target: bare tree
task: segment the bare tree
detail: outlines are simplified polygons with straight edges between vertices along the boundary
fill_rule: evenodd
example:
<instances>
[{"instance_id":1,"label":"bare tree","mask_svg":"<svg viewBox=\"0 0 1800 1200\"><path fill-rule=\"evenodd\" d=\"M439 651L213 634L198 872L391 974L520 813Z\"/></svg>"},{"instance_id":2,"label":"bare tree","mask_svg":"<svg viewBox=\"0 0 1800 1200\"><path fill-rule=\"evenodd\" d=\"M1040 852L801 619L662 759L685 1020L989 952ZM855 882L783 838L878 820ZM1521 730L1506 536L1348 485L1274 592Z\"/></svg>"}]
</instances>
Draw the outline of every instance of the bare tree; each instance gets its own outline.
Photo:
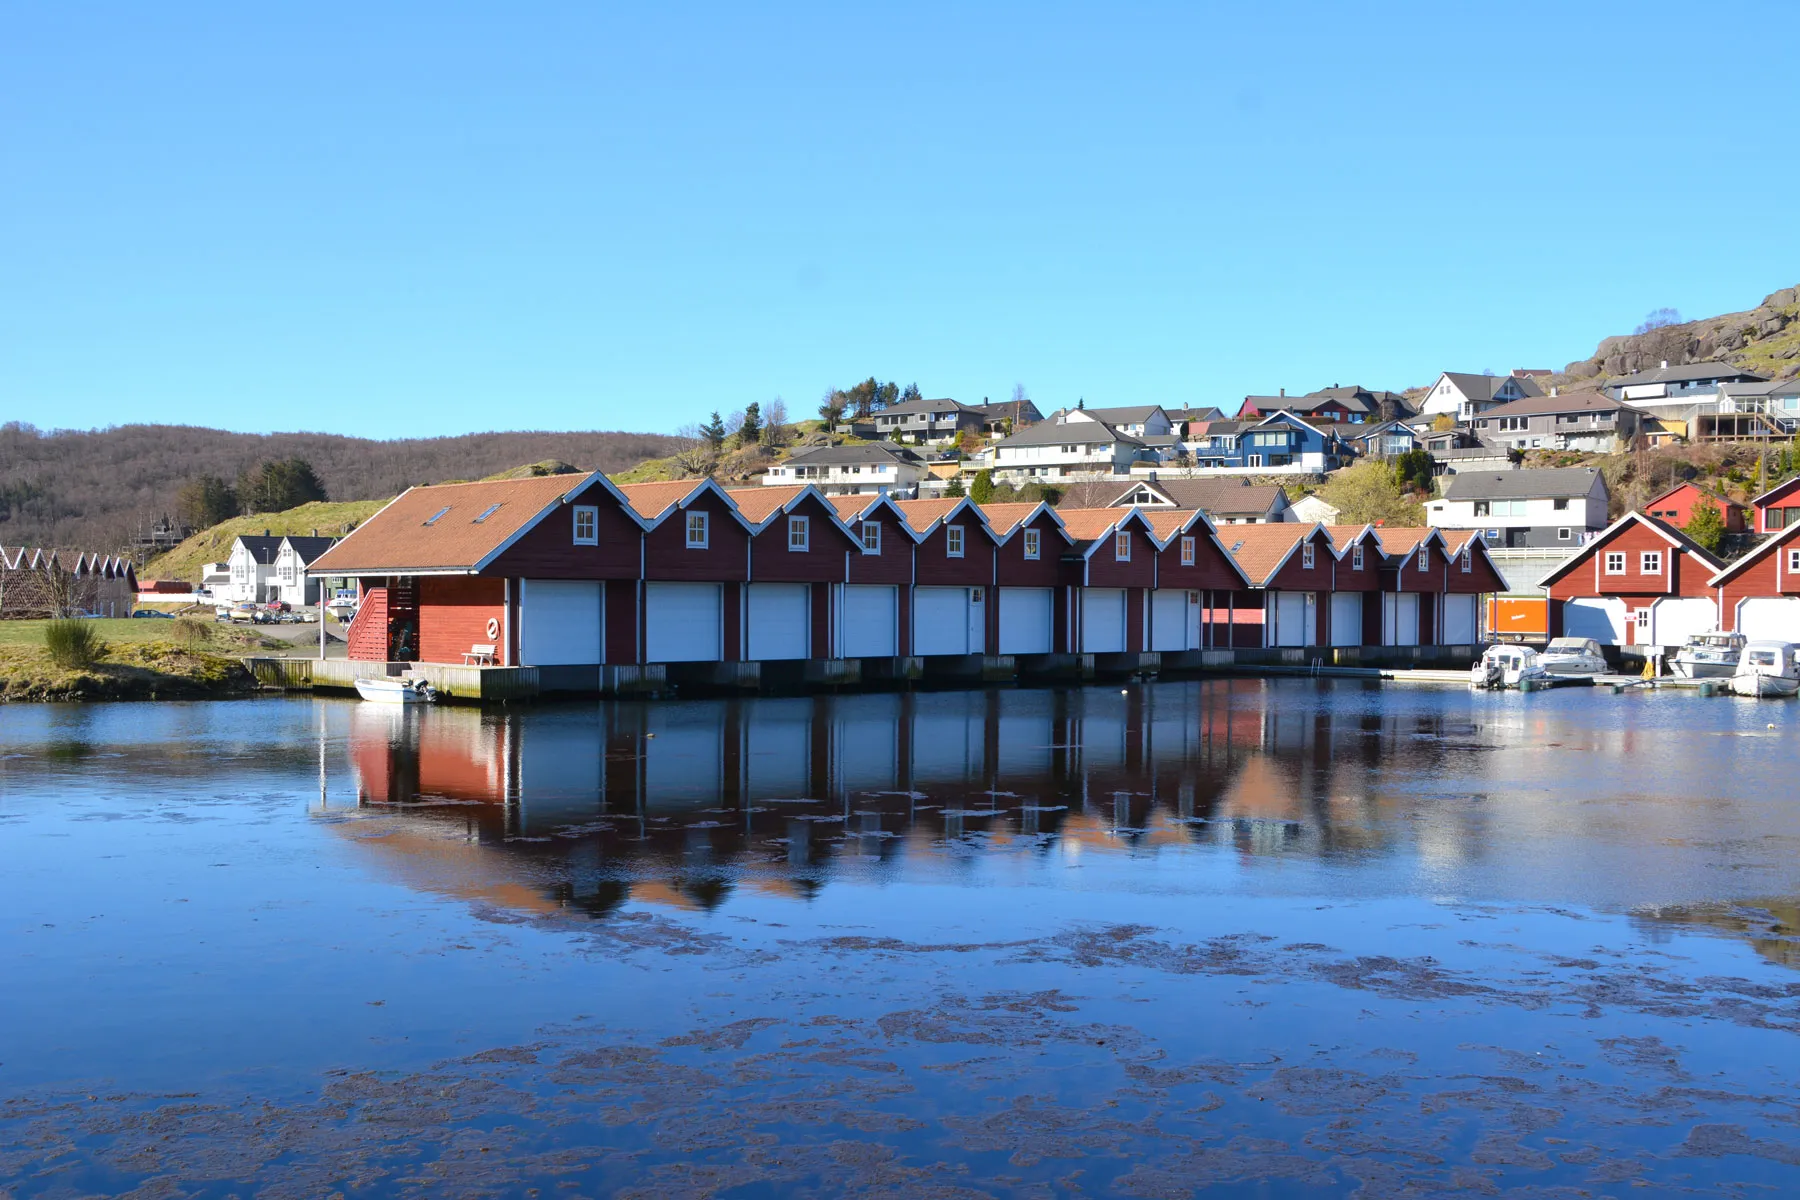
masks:
<instances>
[{"instance_id":1,"label":"bare tree","mask_svg":"<svg viewBox=\"0 0 1800 1200\"><path fill-rule=\"evenodd\" d=\"M690 477L711 477L717 469L718 454L698 425L690 423L679 428L674 435L677 440L677 444L671 456L677 468Z\"/></svg>"},{"instance_id":2,"label":"bare tree","mask_svg":"<svg viewBox=\"0 0 1800 1200\"><path fill-rule=\"evenodd\" d=\"M789 439L788 415L784 399L778 396L771 400L764 411L765 423L762 434L763 445L772 449L785 445Z\"/></svg>"}]
</instances>

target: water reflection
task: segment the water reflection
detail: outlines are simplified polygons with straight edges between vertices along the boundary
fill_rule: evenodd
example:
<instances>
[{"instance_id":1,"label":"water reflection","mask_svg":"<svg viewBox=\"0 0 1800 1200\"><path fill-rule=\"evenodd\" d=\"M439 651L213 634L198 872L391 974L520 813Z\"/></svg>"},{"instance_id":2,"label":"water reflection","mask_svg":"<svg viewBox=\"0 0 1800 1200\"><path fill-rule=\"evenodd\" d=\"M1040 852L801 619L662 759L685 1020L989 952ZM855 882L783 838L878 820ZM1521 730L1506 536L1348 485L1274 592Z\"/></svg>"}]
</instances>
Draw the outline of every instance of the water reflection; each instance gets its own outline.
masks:
<instances>
[{"instance_id":1,"label":"water reflection","mask_svg":"<svg viewBox=\"0 0 1800 1200\"><path fill-rule=\"evenodd\" d=\"M365 845L418 882L515 906L607 913L629 898L710 909L739 887L810 896L843 871L866 873L900 862L946 864L998 845L1028 853L1137 852L1202 845L1250 856L1360 857L1383 850L1397 833L1413 838L1380 785L1398 770L1440 771L1447 755L1468 753L1474 725L1444 712L1382 712L1360 683L1337 684L1336 704L1282 706L1259 681L1237 679L1119 689L911 693L543 709L510 714L358 706L351 715L350 751L359 808L370 815L405 814ZM1441 830L1446 845L1474 831Z\"/></svg>"}]
</instances>

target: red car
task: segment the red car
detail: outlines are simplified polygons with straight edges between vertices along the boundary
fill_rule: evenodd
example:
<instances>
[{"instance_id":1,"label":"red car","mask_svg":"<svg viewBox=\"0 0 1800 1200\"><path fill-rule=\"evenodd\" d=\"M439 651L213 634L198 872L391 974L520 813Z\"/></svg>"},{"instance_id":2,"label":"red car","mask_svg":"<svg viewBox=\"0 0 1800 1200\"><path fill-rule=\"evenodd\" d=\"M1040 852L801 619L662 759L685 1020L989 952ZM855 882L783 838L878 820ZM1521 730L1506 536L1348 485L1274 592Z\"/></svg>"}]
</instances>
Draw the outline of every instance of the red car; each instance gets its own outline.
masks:
<instances>
[{"instance_id":1,"label":"red car","mask_svg":"<svg viewBox=\"0 0 1800 1200\"><path fill-rule=\"evenodd\" d=\"M292 607L288 602L279 600L270 602L265 605L266 611L277 613L288 613L292 611Z\"/></svg>"}]
</instances>

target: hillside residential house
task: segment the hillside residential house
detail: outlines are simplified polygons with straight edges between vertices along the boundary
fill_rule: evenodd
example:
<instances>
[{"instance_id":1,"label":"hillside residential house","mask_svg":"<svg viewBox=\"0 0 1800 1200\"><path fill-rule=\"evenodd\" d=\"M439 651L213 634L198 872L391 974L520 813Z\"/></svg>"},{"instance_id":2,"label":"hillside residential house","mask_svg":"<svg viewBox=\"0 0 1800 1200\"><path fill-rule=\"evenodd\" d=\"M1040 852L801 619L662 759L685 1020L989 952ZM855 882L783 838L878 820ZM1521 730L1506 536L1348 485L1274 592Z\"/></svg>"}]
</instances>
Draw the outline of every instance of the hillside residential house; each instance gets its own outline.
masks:
<instances>
[{"instance_id":1,"label":"hillside residential house","mask_svg":"<svg viewBox=\"0 0 1800 1200\"><path fill-rule=\"evenodd\" d=\"M921 457L906 447L885 441L856 445L830 446L799 451L769 469L760 479L764 486L786 486L811 483L826 495L907 492L917 487L927 474L927 465Z\"/></svg>"},{"instance_id":2,"label":"hillside residential house","mask_svg":"<svg viewBox=\"0 0 1800 1200\"><path fill-rule=\"evenodd\" d=\"M1451 477L1442 497L1426 502L1428 526L1449 530L1477 530L1491 546L1576 548L1606 527L1609 495L1603 475L1595 468L1552 468L1495 472L1462 472Z\"/></svg>"},{"instance_id":3,"label":"hillside residential house","mask_svg":"<svg viewBox=\"0 0 1800 1200\"><path fill-rule=\"evenodd\" d=\"M1541 448L1611 452L1627 448L1643 423L1643 413L1598 391L1587 390L1518 400L1483 411L1471 424L1482 441L1499 446L1518 449Z\"/></svg>"},{"instance_id":4,"label":"hillside residential house","mask_svg":"<svg viewBox=\"0 0 1800 1200\"><path fill-rule=\"evenodd\" d=\"M982 415L983 431L989 434L1002 436L1040 422L1044 417L1033 402L1028 398L1022 401L1008 401L972 406Z\"/></svg>"},{"instance_id":5,"label":"hillside residential house","mask_svg":"<svg viewBox=\"0 0 1800 1200\"><path fill-rule=\"evenodd\" d=\"M1323 524L1329 526L1337 524L1341 517L1341 509L1328 503L1315 494L1308 494L1290 505L1284 515L1284 519L1307 524Z\"/></svg>"},{"instance_id":6,"label":"hillside residential house","mask_svg":"<svg viewBox=\"0 0 1800 1200\"><path fill-rule=\"evenodd\" d=\"M1632 511L1607 527L1540 581L1549 598L1550 636L1590 637L1603 644L1669 648L1683 646L1689 637L1719 628L1719 608L1711 580L1724 569L1724 564L1666 522Z\"/></svg>"},{"instance_id":7,"label":"hillside residential house","mask_svg":"<svg viewBox=\"0 0 1800 1200\"><path fill-rule=\"evenodd\" d=\"M904 438L925 444L944 444L953 441L965 430L981 434L987 422L987 414L982 408L964 405L953 399L941 398L905 402L874 412L869 418L879 438L896 440Z\"/></svg>"},{"instance_id":8,"label":"hillside residential house","mask_svg":"<svg viewBox=\"0 0 1800 1200\"><path fill-rule=\"evenodd\" d=\"M1396 457L1420 447L1423 436L1400 420L1380 422L1357 431L1347 439L1364 457L1388 458Z\"/></svg>"},{"instance_id":9,"label":"hillside residential house","mask_svg":"<svg viewBox=\"0 0 1800 1200\"><path fill-rule=\"evenodd\" d=\"M265 532L264 536L240 535L233 544L227 560L229 580L222 595L216 588L214 594L231 603L253 602L263 603L276 598L272 588L276 558L283 539Z\"/></svg>"},{"instance_id":10,"label":"hillside residential house","mask_svg":"<svg viewBox=\"0 0 1800 1200\"><path fill-rule=\"evenodd\" d=\"M1185 445L1195 468L1201 468L1306 473L1322 473L1337 468L1350 453L1348 445L1333 423L1312 423L1291 412L1277 411L1257 421L1208 422L1203 434Z\"/></svg>"},{"instance_id":11,"label":"hillside residential house","mask_svg":"<svg viewBox=\"0 0 1800 1200\"><path fill-rule=\"evenodd\" d=\"M220 561L203 564L200 581L198 586L215 599L223 599L231 584L231 570L229 562Z\"/></svg>"},{"instance_id":12,"label":"hillside residential house","mask_svg":"<svg viewBox=\"0 0 1800 1200\"><path fill-rule=\"evenodd\" d=\"M1086 421L1102 421L1123 434L1134 437L1169 435L1174 432L1172 419L1159 405L1105 408L1075 408L1059 414L1066 422Z\"/></svg>"},{"instance_id":13,"label":"hillside residential house","mask_svg":"<svg viewBox=\"0 0 1800 1200\"><path fill-rule=\"evenodd\" d=\"M1089 478L1128 474L1132 463L1149 453L1141 440L1119 431L1102 420L1059 412L1042 422L993 443L987 458L996 481L1027 481L1033 479Z\"/></svg>"},{"instance_id":14,"label":"hillside residential house","mask_svg":"<svg viewBox=\"0 0 1800 1200\"><path fill-rule=\"evenodd\" d=\"M1469 423L1477 416L1491 409L1519 400L1542 396L1544 392L1530 376L1502 376L1444 371L1432 386L1419 410L1421 417L1449 415L1461 423Z\"/></svg>"},{"instance_id":15,"label":"hillside residential house","mask_svg":"<svg viewBox=\"0 0 1800 1200\"><path fill-rule=\"evenodd\" d=\"M1107 507L1139 507L1152 511L1172 509L1202 511L1218 525L1264 523L1288 520L1288 503L1283 488L1274 484L1251 485L1244 477L1153 477L1129 485L1102 506Z\"/></svg>"},{"instance_id":16,"label":"hillside residential house","mask_svg":"<svg viewBox=\"0 0 1800 1200\"><path fill-rule=\"evenodd\" d=\"M1796 476L1752 498L1751 505L1755 511L1754 531L1760 534L1779 532L1800 524L1800 476Z\"/></svg>"},{"instance_id":17,"label":"hillside residential house","mask_svg":"<svg viewBox=\"0 0 1800 1200\"><path fill-rule=\"evenodd\" d=\"M1691 419L1690 436L1696 440L1720 440L1770 436L1792 436L1800 427L1800 377L1781 380L1719 384L1715 411L1700 410Z\"/></svg>"},{"instance_id":18,"label":"hillside residential house","mask_svg":"<svg viewBox=\"0 0 1800 1200\"><path fill-rule=\"evenodd\" d=\"M309 536L287 536L280 539L269 584L269 599L284 601L296 606L316 604L319 598L320 579L307 577L310 564L339 540L329 536L315 535Z\"/></svg>"},{"instance_id":19,"label":"hillside residential house","mask_svg":"<svg viewBox=\"0 0 1800 1200\"><path fill-rule=\"evenodd\" d=\"M1245 396L1236 415L1239 420L1256 420L1278 411L1287 411L1310 421L1321 423L1364 423L1405 418L1413 414L1412 405L1398 393L1370 390L1357 385L1335 386L1292 397L1283 389L1275 396Z\"/></svg>"},{"instance_id":20,"label":"hillside residential house","mask_svg":"<svg viewBox=\"0 0 1800 1200\"><path fill-rule=\"evenodd\" d=\"M1694 510L1701 503L1710 504L1720 512L1728 532L1735 533L1743 532L1746 526L1746 506L1716 493L1700 488L1691 482L1682 482L1644 504L1643 510L1648 516L1659 519L1677 528L1684 528L1692 518Z\"/></svg>"},{"instance_id":21,"label":"hillside residential house","mask_svg":"<svg viewBox=\"0 0 1800 1200\"><path fill-rule=\"evenodd\" d=\"M1722 384L1764 382L1765 377L1721 361L1710 361L1671 366L1664 360L1659 368L1610 379L1604 385L1604 391L1615 398L1644 408L1716 397Z\"/></svg>"}]
</instances>

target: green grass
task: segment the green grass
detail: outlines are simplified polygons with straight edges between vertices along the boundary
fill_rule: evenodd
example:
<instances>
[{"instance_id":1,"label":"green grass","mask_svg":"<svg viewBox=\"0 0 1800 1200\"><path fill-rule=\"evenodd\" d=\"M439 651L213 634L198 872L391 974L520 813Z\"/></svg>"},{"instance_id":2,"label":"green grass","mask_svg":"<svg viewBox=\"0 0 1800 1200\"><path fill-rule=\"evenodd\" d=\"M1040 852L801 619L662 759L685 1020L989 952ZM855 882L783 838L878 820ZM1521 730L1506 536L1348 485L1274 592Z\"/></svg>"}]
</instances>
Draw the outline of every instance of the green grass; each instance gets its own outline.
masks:
<instances>
[{"instance_id":1,"label":"green grass","mask_svg":"<svg viewBox=\"0 0 1800 1200\"><path fill-rule=\"evenodd\" d=\"M342 535L352 523L361 523L386 504L386 500L315 502L277 513L255 514L226 521L194 535L169 551L150 560L138 573L139 580L172 579L198 583L205 563L226 560L236 537L261 534L266 530L275 535L311 535L315 529L322 536Z\"/></svg>"},{"instance_id":2,"label":"green grass","mask_svg":"<svg viewBox=\"0 0 1800 1200\"><path fill-rule=\"evenodd\" d=\"M119 618L84 620L82 624L94 627L99 639L110 647L109 655L129 646L174 641L176 620ZM267 638L252 627L212 623L210 617L203 623L208 630L205 644L210 651L222 654L239 654L261 649L291 648L291 643ZM0 620L0 647L21 647L43 649L45 642L45 629L51 623L46 620Z\"/></svg>"}]
</instances>

